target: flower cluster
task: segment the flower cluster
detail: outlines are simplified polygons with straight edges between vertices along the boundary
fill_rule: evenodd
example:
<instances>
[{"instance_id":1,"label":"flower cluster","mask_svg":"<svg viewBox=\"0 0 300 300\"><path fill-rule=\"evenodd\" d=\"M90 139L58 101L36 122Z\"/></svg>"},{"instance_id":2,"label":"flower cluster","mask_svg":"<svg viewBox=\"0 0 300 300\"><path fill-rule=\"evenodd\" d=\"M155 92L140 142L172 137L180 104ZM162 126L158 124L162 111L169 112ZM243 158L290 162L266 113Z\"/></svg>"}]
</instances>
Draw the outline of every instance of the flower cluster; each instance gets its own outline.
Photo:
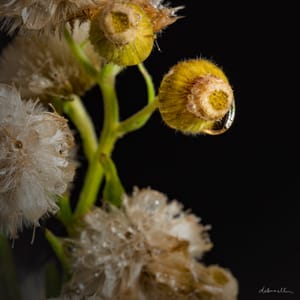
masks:
<instances>
[{"instance_id":1,"label":"flower cluster","mask_svg":"<svg viewBox=\"0 0 300 300\"><path fill-rule=\"evenodd\" d=\"M58 209L55 197L64 193L67 189L74 176L75 164L71 157L73 143L73 136L66 119L54 112L49 112L36 101L22 101L17 90L1 83L0 88L0 230L13 238L17 237L17 232L25 225L31 225L38 226L40 218L50 213L55 213Z\"/></svg>"},{"instance_id":2,"label":"flower cluster","mask_svg":"<svg viewBox=\"0 0 300 300\"><path fill-rule=\"evenodd\" d=\"M168 202L165 195L157 191L149 189L136 190L131 197L127 196L124 199L124 209L119 209L112 207L96 208L85 216L82 228L77 238L65 240L65 248L71 260L72 272L72 278L64 287L61 299L131 299L159 300L172 299L236 299L237 291L237 282L230 272L218 266L205 266L196 260L212 247L207 233L208 227L200 224L199 219L193 214L184 212L181 205L176 201Z\"/></svg>"},{"instance_id":3,"label":"flower cluster","mask_svg":"<svg viewBox=\"0 0 300 300\"><path fill-rule=\"evenodd\" d=\"M11 42L2 52L0 58L0 231L11 238L16 238L24 226L38 226L41 219L59 211L58 219L66 229L66 236L59 238L49 230L45 230L46 237L63 266L67 281L62 283L60 299L77 300L153 300L197 300L233 300L237 298L238 284L231 272L217 265L207 266L200 262L203 254L212 248L208 233L209 226L203 226L194 214L185 211L178 201L169 201L165 195L152 189L135 189L131 196L127 195L119 177L111 155L117 140L126 134L142 127L157 108L164 122L169 126L186 134L221 134L231 126L234 116L234 96L229 81L223 71L212 62L204 59L183 60L171 68L163 78L157 94L150 76L142 63L148 58L160 33L179 18L176 14L181 7L172 8L157 0L3 0L0 4L0 29L5 29L8 34L15 34ZM120 120L118 95L115 84L116 77L122 69L136 64L144 77L147 90L147 105L124 120ZM74 138L68 122L70 118L82 145L82 152L87 164L87 170L81 188L71 204L71 184L74 177L76 162L73 152ZM82 98L94 85L100 89L103 106L103 127L98 138L95 126ZM102 207L95 206L100 193L102 202Z\"/></svg>"},{"instance_id":4,"label":"flower cluster","mask_svg":"<svg viewBox=\"0 0 300 300\"><path fill-rule=\"evenodd\" d=\"M176 11L182 7L172 8L165 7L160 0L82 0L78 1L70 0L54 0L46 1L42 0L36 1L29 0L23 1L11 0L6 0L5 3L0 4L0 25L10 33L14 32L18 29L26 33L33 31L37 32L52 33L58 32L59 36L64 31L67 25L73 27L75 23L91 22L90 39L99 53L108 60L120 65L134 65L146 59L149 55L153 47L155 34L177 20Z\"/></svg>"}]
</instances>

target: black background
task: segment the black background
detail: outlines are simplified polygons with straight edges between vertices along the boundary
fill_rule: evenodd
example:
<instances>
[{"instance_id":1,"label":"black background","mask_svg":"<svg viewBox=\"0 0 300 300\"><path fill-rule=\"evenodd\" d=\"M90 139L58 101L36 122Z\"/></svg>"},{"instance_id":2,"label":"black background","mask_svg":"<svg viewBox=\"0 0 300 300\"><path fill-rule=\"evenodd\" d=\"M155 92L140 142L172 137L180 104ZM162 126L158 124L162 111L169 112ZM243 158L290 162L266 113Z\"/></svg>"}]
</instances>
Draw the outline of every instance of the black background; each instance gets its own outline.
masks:
<instances>
[{"instance_id":1,"label":"black background","mask_svg":"<svg viewBox=\"0 0 300 300\"><path fill-rule=\"evenodd\" d=\"M177 199L201 218L203 223L213 225L210 233L214 246L213 250L205 255L203 261L208 264L217 264L230 269L240 282L240 300L267 299L299 299L300 291L299 200L300 175L299 118L299 52L297 48L297 21L296 10L287 3L262 7L258 1L244 1L237 4L209 2L195 0L186 2L181 13L184 17L165 30L158 38L156 47L145 63L154 80L156 87L169 68L182 59L202 57L212 60L223 68L233 86L237 109L235 121L229 131L219 136L186 136L167 127L156 112L144 128L125 137L117 143L113 156L119 171L120 177L127 191L131 193L133 186L144 187L149 186L168 195L170 199ZM130 67L119 75L117 84L123 118L134 112L144 104L145 90L142 79L135 67ZM31 231L15 243L16 258L27 254L27 267L39 264L45 257L38 259L39 245L45 245L40 231L38 231L35 244L29 246ZM100 129L101 103L94 97L98 90L94 89L86 95L87 104ZM262 287L273 289L287 288L295 294L259 294ZM181 5L184 1L172 1L173 5ZM78 172L78 182L82 173Z\"/></svg>"}]
</instances>

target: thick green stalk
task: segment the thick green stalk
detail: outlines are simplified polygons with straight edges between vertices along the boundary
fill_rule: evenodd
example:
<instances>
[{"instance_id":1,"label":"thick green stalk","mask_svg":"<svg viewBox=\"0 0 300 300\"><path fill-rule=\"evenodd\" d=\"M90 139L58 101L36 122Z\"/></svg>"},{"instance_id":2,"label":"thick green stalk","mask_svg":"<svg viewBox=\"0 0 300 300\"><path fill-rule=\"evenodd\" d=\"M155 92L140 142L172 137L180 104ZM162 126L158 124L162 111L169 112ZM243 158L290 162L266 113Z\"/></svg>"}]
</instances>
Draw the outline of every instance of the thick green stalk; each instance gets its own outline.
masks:
<instances>
[{"instance_id":1,"label":"thick green stalk","mask_svg":"<svg viewBox=\"0 0 300 300\"><path fill-rule=\"evenodd\" d=\"M119 119L118 101L115 89L115 79L121 68L112 64L106 64L100 72L98 83L101 89L103 98L104 108L104 120L103 127L97 149L89 166L84 183L75 212L75 217L83 215L89 211L89 210L96 201L100 186L103 179L103 169L100 163L100 155L104 154L110 157L112 151L117 138L116 129Z\"/></svg>"},{"instance_id":2,"label":"thick green stalk","mask_svg":"<svg viewBox=\"0 0 300 300\"><path fill-rule=\"evenodd\" d=\"M82 141L84 153L90 163L97 148L97 138L94 127L93 123L81 100L78 96L74 95L71 101L65 102L64 107L64 111L68 116L74 124L78 130L80 134Z\"/></svg>"},{"instance_id":3,"label":"thick green stalk","mask_svg":"<svg viewBox=\"0 0 300 300\"><path fill-rule=\"evenodd\" d=\"M64 196L60 196L59 199L58 203L60 208L56 216L65 226L68 230L71 228L69 228L72 222L72 212L70 204L70 200L69 195L62 195Z\"/></svg>"},{"instance_id":4,"label":"thick green stalk","mask_svg":"<svg viewBox=\"0 0 300 300\"><path fill-rule=\"evenodd\" d=\"M116 140L128 132L139 129L147 122L153 112L156 108L155 93L154 86L150 75L141 63L138 67L145 80L148 94L148 105L134 115L123 122L119 123L119 114L118 101L115 88L115 79L117 75L121 70L121 67L110 63L103 66L99 73L91 63L80 46L76 44L68 30L65 30L65 38L68 43L73 54L89 75L90 74L97 81L102 93L104 105L104 122L98 145L96 147L96 140L93 125L79 98L76 98L65 106L65 111L78 129L82 139L83 143L84 152L89 162L88 168L73 218L74 219L87 213L97 200L98 193L103 179L104 172L100 162L100 155L103 154L109 158L114 147Z\"/></svg>"},{"instance_id":5,"label":"thick green stalk","mask_svg":"<svg viewBox=\"0 0 300 300\"><path fill-rule=\"evenodd\" d=\"M99 154L103 153L109 155L112 149L114 143L116 139L116 133L115 129L117 128L119 121L119 111L118 100L115 88L115 79L117 75L121 70L119 66L112 64L106 64L103 68L100 74L100 77L98 82L101 89L103 98L104 106L104 122L99 144Z\"/></svg>"}]
</instances>

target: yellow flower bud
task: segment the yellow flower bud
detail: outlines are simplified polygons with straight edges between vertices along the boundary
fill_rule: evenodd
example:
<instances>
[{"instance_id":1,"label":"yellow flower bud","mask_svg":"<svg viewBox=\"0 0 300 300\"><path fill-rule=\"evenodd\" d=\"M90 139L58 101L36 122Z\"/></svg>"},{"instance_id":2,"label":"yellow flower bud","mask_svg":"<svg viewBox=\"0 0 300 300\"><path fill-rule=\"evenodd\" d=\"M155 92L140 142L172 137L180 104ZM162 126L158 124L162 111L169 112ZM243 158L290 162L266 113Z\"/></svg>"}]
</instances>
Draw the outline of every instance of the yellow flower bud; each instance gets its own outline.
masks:
<instances>
[{"instance_id":1,"label":"yellow flower bud","mask_svg":"<svg viewBox=\"0 0 300 300\"><path fill-rule=\"evenodd\" d=\"M154 42L154 38L153 27L150 19L141 7L132 3L120 2L109 3L96 15L92 18L90 33L90 39L94 46L96 51L110 62L124 66L135 65L145 60L150 54L152 50Z\"/></svg>"},{"instance_id":2,"label":"yellow flower bud","mask_svg":"<svg viewBox=\"0 0 300 300\"><path fill-rule=\"evenodd\" d=\"M224 132L231 126L234 116L234 99L232 89L226 76L223 71L210 61L203 59L194 59L180 62L171 68L169 72L165 75L161 83L158 94L159 104L159 109L162 117L166 124L173 128L181 131L185 133L197 134L198 133L219 134Z\"/></svg>"}]
</instances>

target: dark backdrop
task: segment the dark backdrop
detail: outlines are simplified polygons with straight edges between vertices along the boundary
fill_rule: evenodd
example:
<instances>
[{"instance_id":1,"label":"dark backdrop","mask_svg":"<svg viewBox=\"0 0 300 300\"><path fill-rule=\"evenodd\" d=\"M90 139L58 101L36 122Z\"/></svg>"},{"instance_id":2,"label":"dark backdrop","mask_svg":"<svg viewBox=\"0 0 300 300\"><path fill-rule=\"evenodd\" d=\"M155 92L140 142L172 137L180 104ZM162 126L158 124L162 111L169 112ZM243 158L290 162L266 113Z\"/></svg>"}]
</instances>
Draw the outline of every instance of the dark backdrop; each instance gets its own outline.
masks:
<instances>
[{"instance_id":1,"label":"dark backdrop","mask_svg":"<svg viewBox=\"0 0 300 300\"><path fill-rule=\"evenodd\" d=\"M237 4L209 2L194 0L185 2L186 8L180 12L184 17L165 30L158 39L158 46L144 64L152 75L157 88L162 77L172 65L183 59L201 57L211 59L221 66L231 81L235 94L237 113L232 128L221 136L185 136L167 127L156 112L143 129L129 135L119 141L113 154L122 181L127 191L131 193L133 186L155 188L165 193L172 199L177 199L202 218L203 224L212 224L211 237L214 244L214 249L203 258L205 263L216 263L230 269L239 280L241 300L265 299L299 299L300 290L299 261L299 207L300 168L299 123L299 108L298 57L295 8L287 4L274 4L262 7L258 1L244 1ZM118 92L120 97L122 118L143 106L141 99L145 99L145 90L140 74L131 66L118 77ZM26 253L28 264L39 264L38 258L31 259L33 253L38 253L39 243L44 244L42 235L38 232L35 245L27 246L30 238L25 236L25 242L16 241L16 256ZM259 294L262 287L273 289L286 288L295 294ZM102 114L97 101L91 100L87 103L95 118ZM86 97L91 99L98 90L92 90ZM180 6L184 1L171 1Z\"/></svg>"}]
</instances>

